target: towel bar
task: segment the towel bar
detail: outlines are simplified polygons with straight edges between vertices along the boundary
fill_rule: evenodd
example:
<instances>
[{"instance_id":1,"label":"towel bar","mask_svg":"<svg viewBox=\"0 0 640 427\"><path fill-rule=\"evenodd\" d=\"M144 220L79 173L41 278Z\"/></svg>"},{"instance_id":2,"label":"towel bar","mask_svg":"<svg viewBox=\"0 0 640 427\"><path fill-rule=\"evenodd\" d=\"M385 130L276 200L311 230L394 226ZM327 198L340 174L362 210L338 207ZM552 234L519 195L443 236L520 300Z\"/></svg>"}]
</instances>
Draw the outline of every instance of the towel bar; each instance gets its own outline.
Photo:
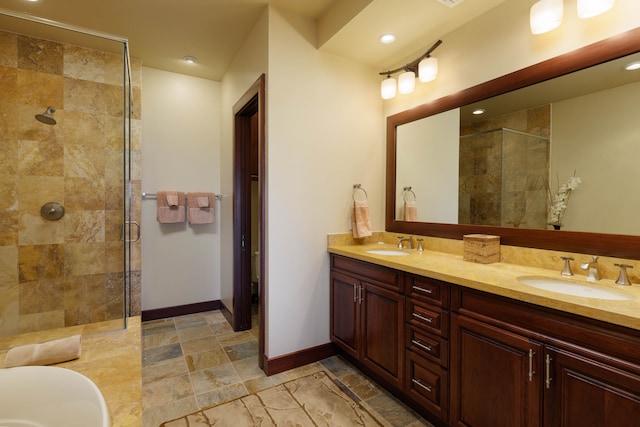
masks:
<instances>
[{"instance_id":1,"label":"towel bar","mask_svg":"<svg viewBox=\"0 0 640 427\"><path fill-rule=\"evenodd\" d=\"M409 186L403 188L403 197L406 202L416 201L416 196L411 186ZM412 200L408 198L409 194L413 196L413 200Z\"/></svg>"},{"instance_id":2,"label":"towel bar","mask_svg":"<svg viewBox=\"0 0 640 427\"><path fill-rule=\"evenodd\" d=\"M352 198L354 201L355 203L356 199L356 192L359 190L363 192L364 194L364 200L360 200L362 201L366 201L368 199L368 195L365 189L361 187L361 184L354 184L353 187Z\"/></svg>"},{"instance_id":3,"label":"towel bar","mask_svg":"<svg viewBox=\"0 0 640 427\"><path fill-rule=\"evenodd\" d=\"M156 199L157 195L156 193L150 193L142 192L142 198L145 199ZM222 194L214 194L215 199L218 200L222 200L223 196Z\"/></svg>"}]
</instances>

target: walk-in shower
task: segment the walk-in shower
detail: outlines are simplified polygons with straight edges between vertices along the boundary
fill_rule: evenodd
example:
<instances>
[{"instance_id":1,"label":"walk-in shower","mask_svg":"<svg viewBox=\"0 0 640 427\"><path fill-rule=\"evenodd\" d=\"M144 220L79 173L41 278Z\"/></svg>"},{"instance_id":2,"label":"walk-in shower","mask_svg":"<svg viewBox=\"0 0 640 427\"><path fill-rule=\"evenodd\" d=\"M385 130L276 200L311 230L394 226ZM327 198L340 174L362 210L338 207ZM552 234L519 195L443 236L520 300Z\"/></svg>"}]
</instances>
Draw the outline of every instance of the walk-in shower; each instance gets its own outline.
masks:
<instances>
[{"instance_id":1,"label":"walk-in shower","mask_svg":"<svg viewBox=\"0 0 640 427\"><path fill-rule=\"evenodd\" d=\"M545 229L547 216L546 211L546 180L548 175L550 144L548 139L537 135L508 128L497 128L460 136L459 217L460 223Z\"/></svg>"},{"instance_id":2,"label":"walk-in shower","mask_svg":"<svg viewBox=\"0 0 640 427\"><path fill-rule=\"evenodd\" d=\"M139 211L140 173L140 63L130 59L127 39L4 9L0 9L0 79L4 83L0 95L0 233L0 348L10 342L11 337L25 333L91 324L92 331L125 328L127 316L138 315L140 310ZM42 213L43 206L61 206L64 213L53 220L51 207Z\"/></svg>"}]
</instances>

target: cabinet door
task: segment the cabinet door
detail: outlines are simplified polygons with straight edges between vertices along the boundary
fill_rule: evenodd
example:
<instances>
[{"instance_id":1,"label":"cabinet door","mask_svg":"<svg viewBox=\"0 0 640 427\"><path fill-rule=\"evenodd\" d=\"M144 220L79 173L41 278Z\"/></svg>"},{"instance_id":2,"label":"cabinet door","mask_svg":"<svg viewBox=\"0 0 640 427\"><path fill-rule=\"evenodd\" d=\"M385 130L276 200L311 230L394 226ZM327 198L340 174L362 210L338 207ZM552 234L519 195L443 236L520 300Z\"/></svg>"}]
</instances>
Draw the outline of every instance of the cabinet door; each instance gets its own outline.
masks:
<instances>
[{"instance_id":1,"label":"cabinet door","mask_svg":"<svg viewBox=\"0 0 640 427\"><path fill-rule=\"evenodd\" d=\"M363 299L361 307L362 313L361 317L362 321L362 361L379 375L397 387L401 387L402 375L401 368L403 363L404 315L404 297L400 294L362 281L363 291Z\"/></svg>"},{"instance_id":2,"label":"cabinet door","mask_svg":"<svg viewBox=\"0 0 640 427\"><path fill-rule=\"evenodd\" d=\"M331 284L330 289L331 324L330 323L331 340L342 347L346 351L354 357L358 357L359 338L358 321L359 312L358 303L360 286L358 280L352 277L336 272L331 272L330 279Z\"/></svg>"},{"instance_id":3,"label":"cabinet door","mask_svg":"<svg viewBox=\"0 0 640 427\"><path fill-rule=\"evenodd\" d=\"M455 315L453 319L453 331L451 376L452 400L452 426L485 427L510 426L525 427L539 426L541 422L541 355L542 345L526 338L483 323L473 319Z\"/></svg>"},{"instance_id":4,"label":"cabinet door","mask_svg":"<svg viewBox=\"0 0 640 427\"><path fill-rule=\"evenodd\" d=\"M544 372L547 378L544 397L545 427L622 426L640 426L640 377L617 369L599 362L562 350L549 347L544 354L550 357Z\"/></svg>"}]
</instances>

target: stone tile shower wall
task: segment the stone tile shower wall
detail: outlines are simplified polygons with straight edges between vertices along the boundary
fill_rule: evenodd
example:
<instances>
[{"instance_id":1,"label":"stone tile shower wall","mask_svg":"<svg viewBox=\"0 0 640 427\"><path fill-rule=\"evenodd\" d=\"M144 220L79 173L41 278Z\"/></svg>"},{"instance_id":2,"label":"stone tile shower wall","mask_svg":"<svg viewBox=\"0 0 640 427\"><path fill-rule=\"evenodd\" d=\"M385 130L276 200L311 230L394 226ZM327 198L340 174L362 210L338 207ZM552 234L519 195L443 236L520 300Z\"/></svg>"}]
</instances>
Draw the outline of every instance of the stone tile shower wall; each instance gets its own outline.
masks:
<instances>
[{"instance_id":1,"label":"stone tile shower wall","mask_svg":"<svg viewBox=\"0 0 640 427\"><path fill-rule=\"evenodd\" d=\"M545 105L466 125L461 128L461 135L468 135L503 128L507 128L542 137L547 140L542 140L506 131L488 132L477 136L460 139L459 223L546 229L546 185L545 178L548 173L550 147L551 105Z\"/></svg>"},{"instance_id":2,"label":"stone tile shower wall","mask_svg":"<svg viewBox=\"0 0 640 427\"><path fill-rule=\"evenodd\" d=\"M123 251L120 233L123 214L123 157L122 90L123 78L122 55L98 51L0 31L0 335L4 336L40 330L123 318ZM140 221L140 211L141 63L132 59L133 109L131 152L134 195L133 220ZM133 246L130 316L140 313L140 242ZM46 221L40 215L40 208L46 202L59 202L67 211L59 221ZM39 123L33 116L44 112L47 106L54 106L57 124L52 126Z\"/></svg>"}]
</instances>

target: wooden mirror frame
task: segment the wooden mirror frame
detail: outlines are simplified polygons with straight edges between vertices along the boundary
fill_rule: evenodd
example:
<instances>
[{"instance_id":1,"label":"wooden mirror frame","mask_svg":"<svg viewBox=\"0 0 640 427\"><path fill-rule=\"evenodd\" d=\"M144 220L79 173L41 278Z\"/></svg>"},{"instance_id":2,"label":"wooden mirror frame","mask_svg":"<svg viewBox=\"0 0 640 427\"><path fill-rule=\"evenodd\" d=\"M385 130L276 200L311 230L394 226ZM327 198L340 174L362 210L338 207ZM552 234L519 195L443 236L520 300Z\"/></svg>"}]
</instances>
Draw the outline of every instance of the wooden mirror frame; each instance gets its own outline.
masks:
<instances>
[{"instance_id":1,"label":"wooden mirror frame","mask_svg":"<svg viewBox=\"0 0 640 427\"><path fill-rule=\"evenodd\" d=\"M640 236L583 232L531 229L493 226L399 221L395 219L396 183L396 126L423 118L570 73L631 54L640 51L640 27L503 76L388 117L386 135L387 146L385 223L386 231L462 240L463 235L477 233L501 236L501 244L507 245L574 252L631 259L640 259Z\"/></svg>"}]
</instances>

